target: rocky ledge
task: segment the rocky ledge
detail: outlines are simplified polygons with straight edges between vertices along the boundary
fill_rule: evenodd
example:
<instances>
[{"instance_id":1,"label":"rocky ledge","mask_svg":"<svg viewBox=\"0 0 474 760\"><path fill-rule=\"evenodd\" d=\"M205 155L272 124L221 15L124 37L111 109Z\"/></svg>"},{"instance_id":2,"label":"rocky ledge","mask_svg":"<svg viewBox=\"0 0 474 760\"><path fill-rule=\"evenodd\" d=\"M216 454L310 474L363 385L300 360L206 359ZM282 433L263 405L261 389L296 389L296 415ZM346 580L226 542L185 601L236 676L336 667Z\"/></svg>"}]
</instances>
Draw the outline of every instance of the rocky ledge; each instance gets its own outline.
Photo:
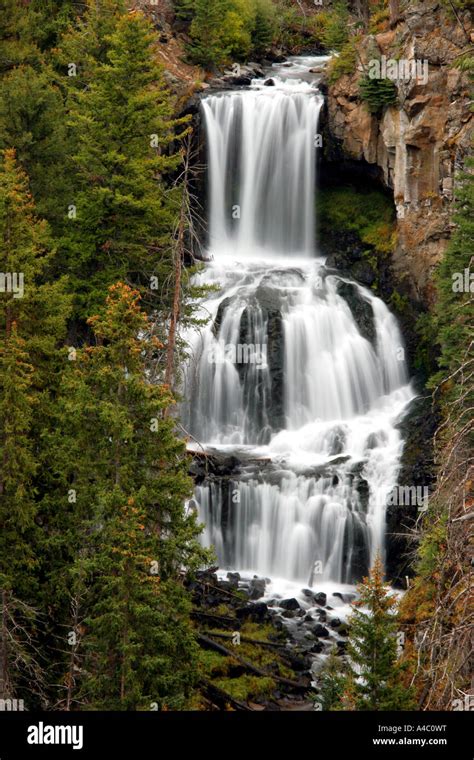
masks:
<instances>
[{"instance_id":1,"label":"rocky ledge","mask_svg":"<svg viewBox=\"0 0 474 760\"><path fill-rule=\"evenodd\" d=\"M458 13L458 21L440 3L432 0L409 3L393 26L382 33L363 37L357 48L358 65L353 73L344 75L328 88L328 128L331 144L328 148L328 157L335 162L359 162L376 169L383 184L393 192L397 213L397 242L393 257L394 276L407 282L414 298L430 305L434 298L432 280L433 269L442 257L451 233L451 210L457 171L463 167L465 156L469 152L472 136L471 95L468 74L455 65L462 53L473 43L473 20L468 12ZM388 107L380 114L371 114L359 95L359 81L368 69L369 60L382 57L427 63L427 77L397 82L397 104Z\"/></svg>"}]
</instances>

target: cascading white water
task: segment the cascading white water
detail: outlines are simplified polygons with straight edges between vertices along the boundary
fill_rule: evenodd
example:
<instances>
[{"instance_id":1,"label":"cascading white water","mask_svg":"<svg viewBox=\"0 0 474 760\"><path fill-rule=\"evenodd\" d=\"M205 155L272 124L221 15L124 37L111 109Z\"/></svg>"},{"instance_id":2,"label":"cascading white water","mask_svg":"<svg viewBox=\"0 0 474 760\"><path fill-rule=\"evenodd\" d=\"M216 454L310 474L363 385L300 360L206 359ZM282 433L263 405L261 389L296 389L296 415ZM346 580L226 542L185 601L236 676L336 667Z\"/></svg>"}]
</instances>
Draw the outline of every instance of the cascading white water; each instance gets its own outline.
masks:
<instances>
[{"instance_id":1,"label":"cascading white water","mask_svg":"<svg viewBox=\"0 0 474 760\"><path fill-rule=\"evenodd\" d=\"M282 89L275 87L238 92L207 98L202 102L209 149L210 187L210 234L211 248L216 251L232 250L239 258L259 248L265 249L271 254L281 253L288 254L299 252L310 256L314 250L315 133L323 98L308 85L303 85Z\"/></svg>"},{"instance_id":2,"label":"cascading white water","mask_svg":"<svg viewBox=\"0 0 474 760\"><path fill-rule=\"evenodd\" d=\"M196 488L196 498L205 528L204 543L215 547L221 566L301 581L353 582L366 572L377 551L384 551L384 519L386 499L396 481L403 442L395 425L413 394L405 369L403 343L396 321L384 303L368 290L326 270L322 259L314 258L315 142L322 96L307 82L274 80L273 88L256 81L250 90L211 96L202 101L209 156L210 208L210 263L199 279L219 284L220 290L203 304L211 322L195 340L186 380L187 428L202 445L235 455L241 465L222 479L210 478Z\"/></svg>"}]
</instances>

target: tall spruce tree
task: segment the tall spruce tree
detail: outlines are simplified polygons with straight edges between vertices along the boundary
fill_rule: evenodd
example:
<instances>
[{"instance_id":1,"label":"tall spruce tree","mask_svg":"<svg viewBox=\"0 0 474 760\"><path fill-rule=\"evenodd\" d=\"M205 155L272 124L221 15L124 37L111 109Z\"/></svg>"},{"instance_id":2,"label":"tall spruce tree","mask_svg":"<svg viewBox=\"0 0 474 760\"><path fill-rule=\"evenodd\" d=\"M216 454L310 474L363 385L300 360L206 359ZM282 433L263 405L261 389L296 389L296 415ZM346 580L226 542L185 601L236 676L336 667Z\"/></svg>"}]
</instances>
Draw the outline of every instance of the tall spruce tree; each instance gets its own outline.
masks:
<instances>
[{"instance_id":1,"label":"tall spruce tree","mask_svg":"<svg viewBox=\"0 0 474 760\"><path fill-rule=\"evenodd\" d=\"M146 374L157 348L157 340L150 335L150 322L139 306L139 293L120 283L110 288L105 315L89 320L97 344L80 350L65 372L62 398L58 405L58 429L50 440L53 468L57 474L56 504L51 498L46 518L50 527L52 560L50 593L62 618L63 644L66 640L68 588L74 580L76 596L84 598L83 615L85 630L78 658L81 663L75 699L89 706L110 709L150 709L151 701L162 707L183 707L193 681L195 644L189 622L188 599L182 585L181 572L196 569L207 557L196 541L199 531L193 516L185 512L184 501L192 494L192 482L188 477L184 444L175 436L173 419L163 413L173 401L166 387L150 384ZM63 657L61 668L64 690L69 686L68 657Z\"/></svg>"},{"instance_id":2,"label":"tall spruce tree","mask_svg":"<svg viewBox=\"0 0 474 760\"><path fill-rule=\"evenodd\" d=\"M98 65L87 88L71 93L70 120L77 147L74 158L77 179L69 228L64 243L66 259L79 315L83 317L96 311L105 296L108 286L119 279L149 290L153 277L158 284L161 303L169 305L172 297L172 276L171 236L179 211L180 193L165 185L165 180L179 165L182 156L170 148L176 137L176 128L184 133L183 121L172 119L173 103L164 83L162 70L155 60L152 47L154 38L150 24L140 13L120 17L113 34L106 38L107 62Z\"/></svg>"},{"instance_id":3,"label":"tall spruce tree","mask_svg":"<svg viewBox=\"0 0 474 760\"><path fill-rule=\"evenodd\" d=\"M37 601L36 574L39 562L39 532L35 522L37 485L36 480L40 457L38 446L41 426L45 424L51 405L51 395L54 391L54 370L57 348L64 334L68 305L63 282L49 283L46 277L54 252L46 223L36 217L26 175L18 166L13 149L4 152L0 168L0 267L2 279L0 297L0 375L2 379L0 395L0 565L2 637L1 646L0 683L10 697L15 684L21 689L28 679L38 682L35 649L26 643L33 638L34 606ZM12 662L18 663L13 674L10 669Z\"/></svg>"},{"instance_id":4,"label":"tall spruce tree","mask_svg":"<svg viewBox=\"0 0 474 760\"><path fill-rule=\"evenodd\" d=\"M225 29L225 20L231 8L230 0L195 0L194 17L190 29L190 34L192 39L191 54L193 59L205 67L210 68L221 66L229 57L229 39L224 40L223 30Z\"/></svg>"}]
</instances>

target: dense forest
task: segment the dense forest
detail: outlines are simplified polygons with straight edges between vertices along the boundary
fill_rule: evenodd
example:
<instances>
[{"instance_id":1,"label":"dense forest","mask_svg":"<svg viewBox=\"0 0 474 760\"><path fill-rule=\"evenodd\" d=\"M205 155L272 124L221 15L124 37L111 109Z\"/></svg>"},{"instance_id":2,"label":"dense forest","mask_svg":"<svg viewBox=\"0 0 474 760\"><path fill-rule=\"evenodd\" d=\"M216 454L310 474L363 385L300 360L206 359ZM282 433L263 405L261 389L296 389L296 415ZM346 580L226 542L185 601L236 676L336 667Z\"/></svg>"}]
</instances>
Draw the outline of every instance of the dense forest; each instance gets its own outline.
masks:
<instances>
[{"instance_id":1,"label":"dense forest","mask_svg":"<svg viewBox=\"0 0 474 760\"><path fill-rule=\"evenodd\" d=\"M469 529L472 517L472 256L474 245L472 158L457 166L449 246L433 274L431 303L414 307L404 289L391 289L390 304L402 321L405 314L417 341L416 366L435 419L433 482L428 508L409 528L409 582L402 595L392 595L379 557L362 583L345 635L347 644L328 656L317 687L299 678L297 665L284 657L285 634L262 613L246 611L248 600L231 581L212 590L215 551L202 547L202 526L193 507L193 482L188 433L180 419L183 368L190 349L186 337L206 324L198 305L217 286L207 282L195 217L204 213L193 193L200 182L196 156L196 118L186 104L193 92L205 92L212 78L249 61L280 60L307 52L330 54L327 87L356 69L359 40L386 31L403 11L404 2L293 2L289 0L175 0L166 30L156 16L160 3L113 0L4 0L0 4L0 330L0 700L23 700L27 710L182 710L245 709L288 687L323 710L451 710L471 693L469 660L471 635ZM361 222L368 210L330 188L322 199L323 208L348 235L359 235L372 259L390 256L394 233L393 204L374 196L375 218ZM364 78L356 95L370 114L380 115L397 100L393 82ZM469 2L443 2L450 25L465 24ZM473 67L472 41L455 62L461 76L468 78ZM161 52L170 35L178 53L169 69ZM471 287L455 292L452 272L466 272ZM231 650L236 627L243 641L239 649Z\"/></svg>"}]
</instances>

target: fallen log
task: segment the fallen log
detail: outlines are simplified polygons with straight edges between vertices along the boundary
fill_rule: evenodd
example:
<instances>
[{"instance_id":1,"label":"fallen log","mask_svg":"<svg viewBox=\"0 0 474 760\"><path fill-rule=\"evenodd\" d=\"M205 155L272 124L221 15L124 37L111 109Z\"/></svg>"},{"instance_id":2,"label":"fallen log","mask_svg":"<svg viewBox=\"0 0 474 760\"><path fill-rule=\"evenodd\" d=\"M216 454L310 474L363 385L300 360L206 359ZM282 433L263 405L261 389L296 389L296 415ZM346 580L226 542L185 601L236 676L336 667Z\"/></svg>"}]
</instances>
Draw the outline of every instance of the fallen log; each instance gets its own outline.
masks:
<instances>
[{"instance_id":1,"label":"fallen log","mask_svg":"<svg viewBox=\"0 0 474 760\"><path fill-rule=\"evenodd\" d=\"M286 643L278 643L259 640L244 636L240 635L240 641L247 643L254 644L260 646L271 648L282 649L286 649ZM208 631L203 634L219 638L232 639L234 635L225 633L210 631Z\"/></svg>"},{"instance_id":2,"label":"fallen log","mask_svg":"<svg viewBox=\"0 0 474 760\"><path fill-rule=\"evenodd\" d=\"M196 610L191 611L191 617L196 618L203 618L207 620L214 621L224 626L229 625L233 627L234 629L240 625L240 621L236 618L209 613L204 612Z\"/></svg>"}]
</instances>

